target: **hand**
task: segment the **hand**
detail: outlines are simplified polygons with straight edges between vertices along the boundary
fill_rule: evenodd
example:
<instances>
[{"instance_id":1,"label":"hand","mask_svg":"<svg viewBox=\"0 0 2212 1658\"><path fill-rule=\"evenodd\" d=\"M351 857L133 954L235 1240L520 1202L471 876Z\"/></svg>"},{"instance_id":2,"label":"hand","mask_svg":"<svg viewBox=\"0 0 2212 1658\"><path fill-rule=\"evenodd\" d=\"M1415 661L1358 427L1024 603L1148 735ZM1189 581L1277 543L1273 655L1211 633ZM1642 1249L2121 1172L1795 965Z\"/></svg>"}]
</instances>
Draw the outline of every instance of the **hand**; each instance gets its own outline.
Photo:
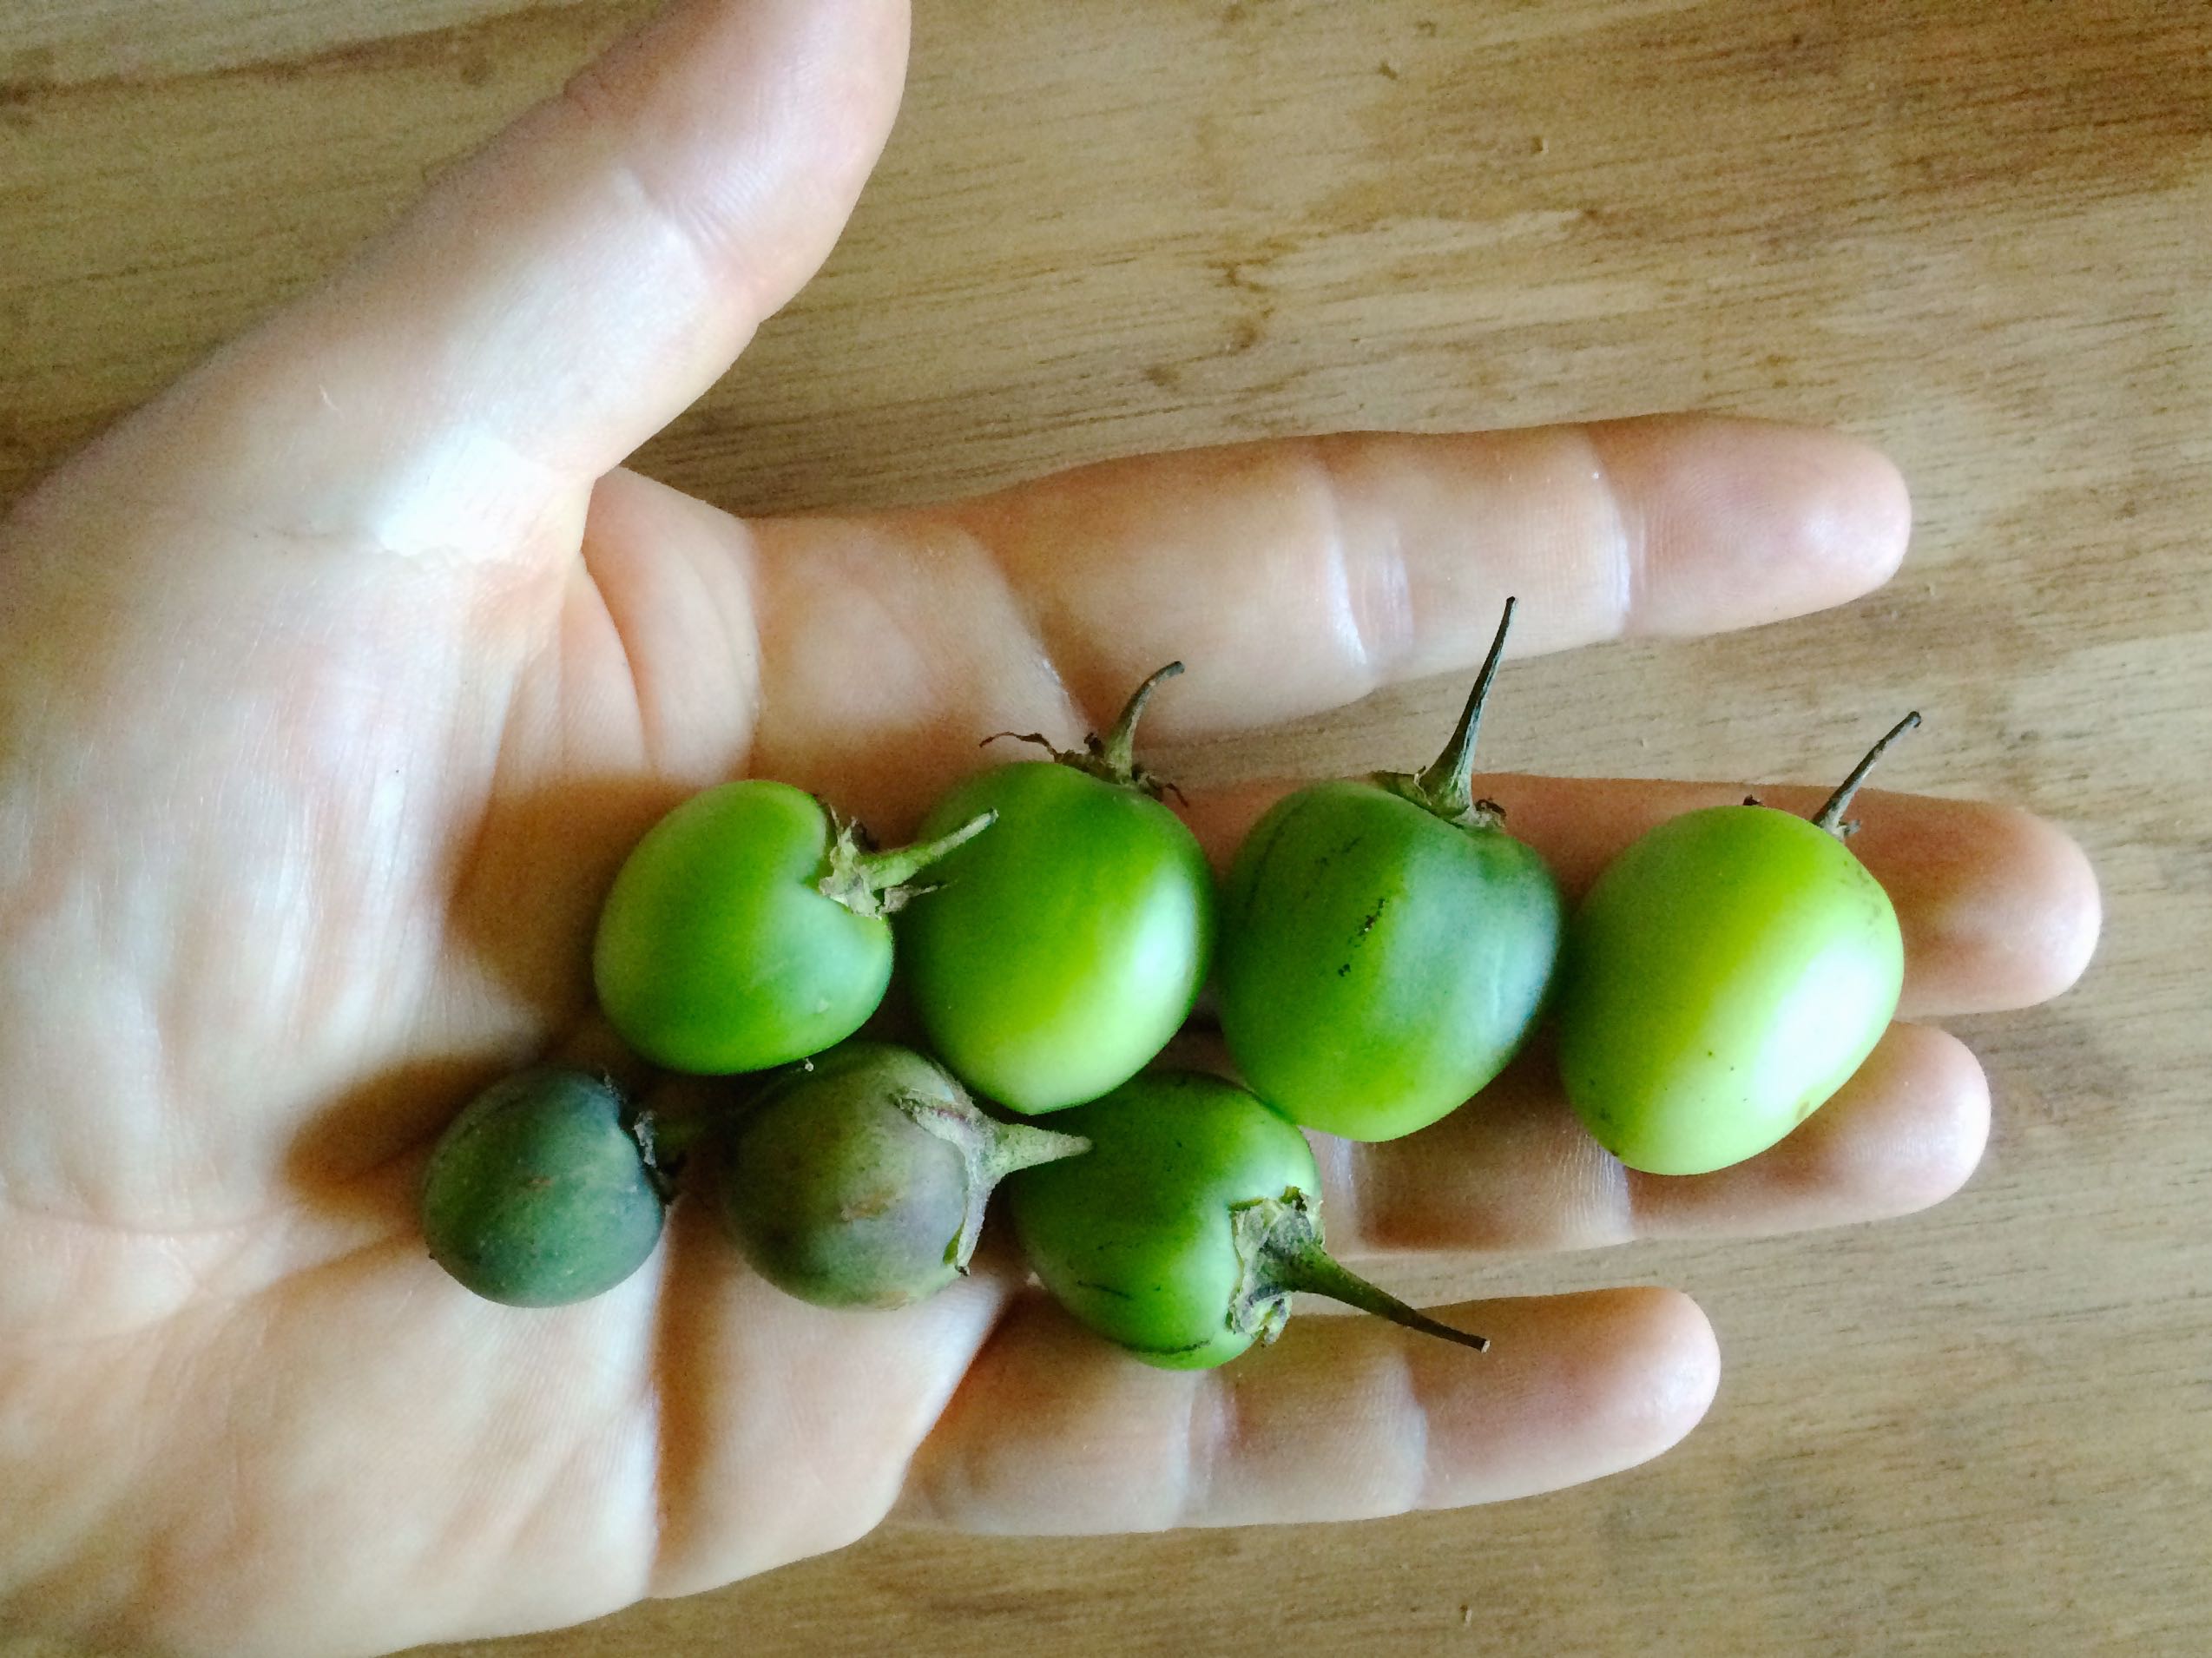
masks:
<instances>
[{"instance_id":1,"label":"hand","mask_svg":"<svg viewBox=\"0 0 2212 1658\"><path fill-rule=\"evenodd\" d=\"M1524 597L1520 649L1748 625L1845 601L1884 580L1903 552L1907 508L1891 467L1848 441L1789 429L1693 418L1478 438L1349 437L1124 461L940 510L745 523L616 468L709 383L825 256L888 132L904 70L905 9L887 0L705 0L681 7L523 119L326 288L228 348L48 482L5 526L0 576L0 1610L102 1642L239 1657L356 1653L565 1623L839 1547L892 1515L982 1530L1090 1530L1359 1516L1491 1500L1592 1477L1656 1454L1695 1424L1716 1380L1712 1334L1692 1303L1661 1291L1498 1302L1458 1315L1497 1343L1485 1360L1364 1320L1301 1317L1278 1346L1208 1376L1151 1372L1078 1331L1004 1270L900 1314L826 1314L766 1288L684 1204L655 1260L603 1299L541 1313L476 1301L425 1259L411 1201L425 1146L476 1087L583 1028L594 906L634 839L687 792L746 770L802 783L895 833L1004 727L1079 736L1144 672L1178 655L1195 668L1155 709L1155 738L1195 737L1315 713L1406 678L1471 668L1509 590ZM1537 1068L1414 1141L1324 1152L1334 1238L1346 1254L1571 1247L1648 1234L1758 1233L1869 1218L1935 1201L1967 1177L1987 1124L1978 1068L1937 1030L1900 1023L1842 1097L1768 1157L1702 1180L1639 1180L1590 1146ZM2096 890L2068 841L2010 811L1889 797L1859 845L1903 912L1910 1015L2025 1004L2064 988L2094 941ZM1494 786L1573 887L1647 822L1741 789L1519 780ZM1193 818L1224 850L1259 803L1253 793L1195 802Z\"/></svg>"}]
</instances>

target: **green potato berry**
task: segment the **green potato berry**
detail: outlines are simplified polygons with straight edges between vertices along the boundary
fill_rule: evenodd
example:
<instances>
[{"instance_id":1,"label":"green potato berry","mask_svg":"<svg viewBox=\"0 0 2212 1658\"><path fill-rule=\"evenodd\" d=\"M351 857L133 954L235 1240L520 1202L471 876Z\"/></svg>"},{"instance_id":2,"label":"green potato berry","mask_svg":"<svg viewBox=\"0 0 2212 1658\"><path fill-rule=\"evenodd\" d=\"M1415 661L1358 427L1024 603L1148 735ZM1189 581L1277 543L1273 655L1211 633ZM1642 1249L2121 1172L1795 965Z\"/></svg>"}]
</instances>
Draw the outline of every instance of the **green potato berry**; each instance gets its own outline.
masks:
<instances>
[{"instance_id":1,"label":"green potato berry","mask_svg":"<svg viewBox=\"0 0 2212 1658\"><path fill-rule=\"evenodd\" d=\"M757 1271L788 1294L823 1306L892 1308L919 1301L942 1290L966 1268L992 1188L1010 1169L1080 1153L1083 1141L1028 1125L999 1123L980 1112L951 1076L916 1052L890 1044L854 1039L782 1076L738 1120L720 1157L718 1207L726 1230Z\"/></svg>"},{"instance_id":2,"label":"green potato berry","mask_svg":"<svg viewBox=\"0 0 2212 1658\"><path fill-rule=\"evenodd\" d=\"M553 1306L590 1299L624 1281L650 1257L662 1231L665 1198L648 1148L622 1095L603 1077L561 1066L543 1066L515 1074L493 1085L469 1104L439 1139L425 1171L419 1204L431 1255L459 1283L486 1299L517 1306Z\"/></svg>"},{"instance_id":3,"label":"green potato berry","mask_svg":"<svg viewBox=\"0 0 2212 1658\"><path fill-rule=\"evenodd\" d=\"M1222 1364L1280 1332L1294 1291L1313 1292L1478 1350L1485 1342L1435 1322L1346 1271L1324 1252L1313 1155L1298 1128L1249 1091L1209 1074L1166 1071L1144 1073L1099 1101L1069 1111L1055 1121L1091 1142L1088 1155L1021 1172L1008 1182L1011 1214L1030 1263L1052 1295L1081 1322L1145 1362L1164 1368L1208 1368Z\"/></svg>"},{"instance_id":4,"label":"green potato berry","mask_svg":"<svg viewBox=\"0 0 2212 1658\"><path fill-rule=\"evenodd\" d=\"M1258 1094L1300 1123L1361 1142L1392 1139L1434 1123L1491 1082L1526 1042L1545 1003L1559 948L1564 907L1555 879L1537 852L1499 827L1499 809L1471 796L1474 739L1515 608L1510 599L1491 652L1445 753L1425 773L1325 782L1286 796L1259 820L1239 850L1224 891L1217 983L1223 1036L1240 1072Z\"/></svg>"},{"instance_id":5,"label":"green potato berry","mask_svg":"<svg viewBox=\"0 0 2212 1658\"><path fill-rule=\"evenodd\" d=\"M1779 1142L1832 1096L1866 1060L1895 1013L1905 966L1901 932L1890 898L1842 840L1841 811L1883 747L1919 720L1912 714L1883 739L1813 821L1751 803L1689 813L1649 830L1607 866L1573 918L1564 954L1557 1012L1559 1069L1568 1096L1593 1137L1630 1168L1661 1175L1704 1174L1747 1160Z\"/></svg>"},{"instance_id":6,"label":"green potato berry","mask_svg":"<svg viewBox=\"0 0 2212 1658\"><path fill-rule=\"evenodd\" d=\"M988 814L972 815L931 842L889 852L868 852L855 826L837 821L816 798L782 783L754 780L710 788L676 806L645 835L621 869L602 908L594 947L595 986L609 1023L642 1056L669 1069L705 1075L765 1069L821 1051L853 1033L878 1008L891 981L893 941L887 917L913 892L905 884L938 856L988 827Z\"/></svg>"},{"instance_id":7,"label":"green potato berry","mask_svg":"<svg viewBox=\"0 0 2212 1658\"><path fill-rule=\"evenodd\" d=\"M1127 1079L1161 1050L1188 1015L1206 974L1214 932L1215 883L1202 849L1131 758L1135 724L1154 686L1181 668L1174 663L1140 687L1108 740L1091 739L1088 752L992 768L958 785L924 821L925 837L984 813L996 814L992 832L946 855L933 872L938 889L899 918L903 970L917 1014L938 1056L972 1089L1019 1113L1051 1111L1097 1097Z\"/></svg>"}]
</instances>

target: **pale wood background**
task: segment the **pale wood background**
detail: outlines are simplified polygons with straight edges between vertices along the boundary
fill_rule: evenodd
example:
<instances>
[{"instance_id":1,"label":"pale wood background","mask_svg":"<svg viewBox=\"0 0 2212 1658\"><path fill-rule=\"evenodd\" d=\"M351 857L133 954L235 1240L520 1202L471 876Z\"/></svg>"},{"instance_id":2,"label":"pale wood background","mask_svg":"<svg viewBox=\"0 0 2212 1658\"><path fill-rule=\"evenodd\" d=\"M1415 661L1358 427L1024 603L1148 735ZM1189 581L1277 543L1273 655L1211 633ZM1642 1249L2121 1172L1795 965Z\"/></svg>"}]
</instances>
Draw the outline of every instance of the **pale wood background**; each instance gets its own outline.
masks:
<instances>
[{"instance_id":1,"label":"pale wood background","mask_svg":"<svg viewBox=\"0 0 2212 1658\"><path fill-rule=\"evenodd\" d=\"M1899 706L1932 715L1888 783L2016 799L2074 827L2106 883L2109 936L2084 986L2047 1011L1959 1022L1993 1073L1998 1116L1985 1168L1956 1201L1912 1221L1797 1239L1500 1263L1478 1280L1502 1292L1650 1280L1691 1288L1720 1329L1728 1370L1706 1427L1662 1462L1592 1487L1501 1508L1377 1524L1076 1542L977 1542L897 1532L748 1584L557 1635L445 1651L536 1658L700 1654L1214 1654L1255 1639L1321 1654L2186 1654L2212 1649L2212 10L2196 0L2045 0L2007 5L1838 0L921 0L911 95L885 161L827 272L640 464L729 506L766 508L927 497L1110 453L1338 425L1445 429L1698 406L1834 422L1886 445L1916 490L1915 555L1891 589L1847 611L1728 639L1593 651L1519 667L1485 735L1499 769L1827 778ZM0 498L385 221L423 181L647 8L505 0L0 0ZM1418 760L1459 693L1433 684L1262 742L1179 756L1185 778Z\"/></svg>"}]
</instances>

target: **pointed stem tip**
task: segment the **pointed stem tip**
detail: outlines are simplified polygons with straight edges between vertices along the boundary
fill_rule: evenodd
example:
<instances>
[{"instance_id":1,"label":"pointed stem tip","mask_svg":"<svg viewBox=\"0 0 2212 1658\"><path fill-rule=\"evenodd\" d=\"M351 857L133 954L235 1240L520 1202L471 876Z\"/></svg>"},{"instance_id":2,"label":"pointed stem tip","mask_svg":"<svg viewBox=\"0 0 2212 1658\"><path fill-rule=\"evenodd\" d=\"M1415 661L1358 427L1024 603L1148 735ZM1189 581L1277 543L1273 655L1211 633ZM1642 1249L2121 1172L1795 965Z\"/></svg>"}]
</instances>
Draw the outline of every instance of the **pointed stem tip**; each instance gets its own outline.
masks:
<instances>
[{"instance_id":1,"label":"pointed stem tip","mask_svg":"<svg viewBox=\"0 0 2212 1658\"><path fill-rule=\"evenodd\" d=\"M818 892L859 916L879 917L899 912L912 898L932 889L909 885L914 877L987 829L996 821L996 811L985 811L945 834L915 845L883 851L865 851L857 825L841 825L827 858L827 869L815 885Z\"/></svg>"},{"instance_id":2,"label":"pointed stem tip","mask_svg":"<svg viewBox=\"0 0 2212 1658\"><path fill-rule=\"evenodd\" d=\"M892 1103L921 1129L951 1145L962 1159L965 1174L963 1220L954 1245L953 1265L964 1274L977 1245L989 1199L999 1182L1012 1172L1088 1152L1092 1143L1088 1139L1024 1123L1003 1123L983 1111L955 1083L949 1096L938 1099L913 1090L900 1090L892 1095Z\"/></svg>"},{"instance_id":3,"label":"pointed stem tip","mask_svg":"<svg viewBox=\"0 0 2212 1658\"><path fill-rule=\"evenodd\" d=\"M1921 723L1921 715L1916 711L1908 713L1869 750L1811 820L1815 826L1841 838L1848 835L1856 826L1845 824L1841 816L1878 760L1893 741Z\"/></svg>"},{"instance_id":4,"label":"pointed stem tip","mask_svg":"<svg viewBox=\"0 0 2212 1658\"><path fill-rule=\"evenodd\" d=\"M1154 672L1132 694L1114 727L1100 745L1100 758L1121 781L1129 781L1136 776L1134 742L1136 726L1155 690L1164 681L1183 674L1184 663L1175 660Z\"/></svg>"},{"instance_id":5,"label":"pointed stem tip","mask_svg":"<svg viewBox=\"0 0 2212 1658\"><path fill-rule=\"evenodd\" d=\"M1422 1333L1448 1340L1480 1352L1488 1351L1488 1338L1456 1329L1426 1315L1348 1270L1317 1247L1284 1263L1278 1280L1286 1289L1317 1293Z\"/></svg>"},{"instance_id":6,"label":"pointed stem tip","mask_svg":"<svg viewBox=\"0 0 2212 1658\"><path fill-rule=\"evenodd\" d=\"M1087 1137L1050 1129L1032 1124L995 1122L995 1128L986 1164L993 1185L1007 1175L1024 1169L1088 1153L1093 1144Z\"/></svg>"},{"instance_id":7,"label":"pointed stem tip","mask_svg":"<svg viewBox=\"0 0 2212 1658\"><path fill-rule=\"evenodd\" d=\"M865 854L859 862L871 886L879 892L902 885L993 825L997 818L996 810L986 810L940 837L901 848Z\"/></svg>"},{"instance_id":8,"label":"pointed stem tip","mask_svg":"<svg viewBox=\"0 0 2212 1658\"><path fill-rule=\"evenodd\" d=\"M1349 1271L1326 1252L1318 1208L1312 1198L1294 1187L1280 1196L1234 1206L1231 1226L1240 1261L1240 1280L1231 1311L1232 1327L1271 1341L1282 1326L1289 1293L1317 1293L1407 1328L1480 1352L1488 1350L1488 1339L1442 1324Z\"/></svg>"},{"instance_id":9,"label":"pointed stem tip","mask_svg":"<svg viewBox=\"0 0 2212 1658\"><path fill-rule=\"evenodd\" d=\"M1517 605L1517 597L1507 597L1495 636L1450 740L1436 760L1418 778L1418 785L1437 814L1456 821L1472 813L1475 805L1471 786L1477 743L1483 711L1499 668Z\"/></svg>"}]
</instances>

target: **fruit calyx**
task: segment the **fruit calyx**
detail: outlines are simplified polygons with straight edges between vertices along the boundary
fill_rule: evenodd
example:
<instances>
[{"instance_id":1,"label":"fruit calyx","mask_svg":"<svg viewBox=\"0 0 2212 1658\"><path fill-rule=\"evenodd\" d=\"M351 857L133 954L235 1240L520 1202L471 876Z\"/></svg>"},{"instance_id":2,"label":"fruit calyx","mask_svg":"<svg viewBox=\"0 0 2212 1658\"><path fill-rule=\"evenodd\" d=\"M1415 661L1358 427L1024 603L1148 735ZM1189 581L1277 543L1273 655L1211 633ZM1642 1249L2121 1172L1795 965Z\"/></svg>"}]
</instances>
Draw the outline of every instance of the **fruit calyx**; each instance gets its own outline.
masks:
<instances>
[{"instance_id":1,"label":"fruit calyx","mask_svg":"<svg viewBox=\"0 0 2212 1658\"><path fill-rule=\"evenodd\" d=\"M938 1097L905 1089L892 1094L892 1103L920 1128L951 1145L962 1159L966 1171L962 1223L952 1247L951 1263L965 1275L977 1243L990 1194L1006 1175L1021 1169L1089 1152L1091 1143L1087 1138L1021 1123L1004 1123L987 1115L956 1087L952 1095Z\"/></svg>"},{"instance_id":2,"label":"fruit calyx","mask_svg":"<svg viewBox=\"0 0 2212 1658\"><path fill-rule=\"evenodd\" d=\"M626 1108L620 1122L636 1147L648 1179L665 1201L673 1201L698 1143L714 1129L716 1121L710 1114L695 1110L668 1115L650 1107Z\"/></svg>"},{"instance_id":3,"label":"fruit calyx","mask_svg":"<svg viewBox=\"0 0 2212 1658\"><path fill-rule=\"evenodd\" d=\"M1482 1352L1488 1350L1488 1339L1441 1324L1350 1272L1326 1253L1319 1209L1307 1194L1293 1186L1279 1198L1264 1198L1231 1207L1232 1234L1239 1261L1239 1275L1227 1318L1231 1331L1271 1345L1288 1319L1291 1293L1317 1293L1408 1328Z\"/></svg>"},{"instance_id":4,"label":"fruit calyx","mask_svg":"<svg viewBox=\"0 0 2212 1658\"><path fill-rule=\"evenodd\" d=\"M984 746L1004 738L1043 747L1057 762L1113 786L1136 790L1157 799L1171 791L1181 799L1181 791L1137 762L1134 753L1135 731L1144 709L1159 683L1184 673L1183 663L1173 661L1150 674L1133 693L1111 730L1103 739L1095 732L1086 735L1082 749L1061 750L1040 733L998 732L984 740Z\"/></svg>"},{"instance_id":5,"label":"fruit calyx","mask_svg":"<svg viewBox=\"0 0 2212 1658\"><path fill-rule=\"evenodd\" d=\"M656 1119L649 1110L639 1113L628 1125L628 1134L637 1148L645 1177L664 1204L672 1201L676 1193L678 1175L682 1166L684 1154L664 1147L657 1129Z\"/></svg>"},{"instance_id":6,"label":"fruit calyx","mask_svg":"<svg viewBox=\"0 0 2212 1658\"><path fill-rule=\"evenodd\" d=\"M996 822L996 811L984 812L944 836L905 847L877 851L861 825L828 812L833 832L825 872L815 884L819 892L858 915L875 918L897 912L913 898L933 889L931 884L914 885L913 878L958 846L975 838Z\"/></svg>"},{"instance_id":7,"label":"fruit calyx","mask_svg":"<svg viewBox=\"0 0 2212 1658\"><path fill-rule=\"evenodd\" d=\"M1491 648L1449 741L1436 760L1420 773L1379 772L1370 778L1376 786L1456 826L1471 830L1499 828L1504 810L1494 801L1476 799L1472 793L1473 759L1482 713L1503 657L1505 642L1517 607L1517 599L1508 596Z\"/></svg>"},{"instance_id":8,"label":"fruit calyx","mask_svg":"<svg viewBox=\"0 0 2212 1658\"><path fill-rule=\"evenodd\" d=\"M1816 826L1844 840L1857 832L1860 825L1855 820L1844 820L1842 814L1875 764L1893 742L1923 722L1919 712L1910 712L1873 745L1810 821Z\"/></svg>"},{"instance_id":9,"label":"fruit calyx","mask_svg":"<svg viewBox=\"0 0 2212 1658\"><path fill-rule=\"evenodd\" d=\"M617 1100L617 1123L636 1148L645 1176L664 1204L673 1201L691 1148L698 1135L697 1126L689 1122L670 1122L648 1107L636 1104L608 1072L598 1070L590 1072Z\"/></svg>"}]
</instances>

